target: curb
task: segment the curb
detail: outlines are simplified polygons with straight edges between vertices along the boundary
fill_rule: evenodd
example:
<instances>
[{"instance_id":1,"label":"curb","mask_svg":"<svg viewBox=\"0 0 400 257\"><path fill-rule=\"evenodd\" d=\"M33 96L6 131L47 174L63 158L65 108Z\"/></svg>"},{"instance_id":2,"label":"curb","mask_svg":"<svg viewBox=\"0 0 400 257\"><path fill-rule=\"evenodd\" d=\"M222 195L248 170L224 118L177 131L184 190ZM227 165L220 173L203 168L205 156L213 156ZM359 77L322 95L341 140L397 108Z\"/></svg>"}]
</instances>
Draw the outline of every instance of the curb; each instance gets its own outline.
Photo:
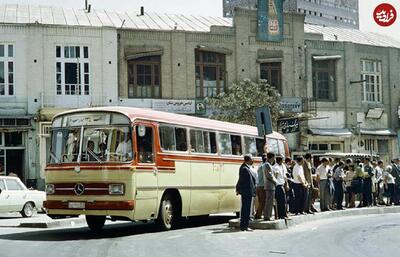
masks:
<instances>
[{"instance_id":1,"label":"curb","mask_svg":"<svg viewBox=\"0 0 400 257\"><path fill-rule=\"evenodd\" d=\"M34 222L26 223L22 223L17 227L32 228L48 228L67 227L74 227L80 225L86 224L86 222L84 218L68 218L70 219L51 220L53 221L43 222Z\"/></svg>"},{"instance_id":2,"label":"curb","mask_svg":"<svg viewBox=\"0 0 400 257\"><path fill-rule=\"evenodd\" d=\"M260 220L250 221L249 227L253 229L272 230L278 230L287 229L294 226L307 222L341 217L345 217L367 215L383 214L400 213L400 206L394 206L390 207L374 207L370 208L366 207L362 208L356 208L348 209L340 211L320 212L313 214L297 216L292 216L287 220L280 220L266 221ZM233 219L229 221L229 227L240 228L240 219Z\"/></svg>"}]
</instances>

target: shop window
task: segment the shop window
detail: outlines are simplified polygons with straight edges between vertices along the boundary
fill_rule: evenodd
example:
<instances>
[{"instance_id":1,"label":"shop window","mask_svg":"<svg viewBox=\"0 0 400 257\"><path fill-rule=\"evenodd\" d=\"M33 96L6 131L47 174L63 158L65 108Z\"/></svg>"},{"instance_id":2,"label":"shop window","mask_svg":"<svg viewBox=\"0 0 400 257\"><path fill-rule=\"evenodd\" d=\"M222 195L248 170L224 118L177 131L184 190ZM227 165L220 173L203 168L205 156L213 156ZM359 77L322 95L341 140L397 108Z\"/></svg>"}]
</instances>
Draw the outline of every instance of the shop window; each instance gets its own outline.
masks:
<instances>
[{"instance_id":1,"label":"shop window","mask_svg":"<svg viewBox=\"0 0 400 257\"><path fill-rule=\"evenodd\" d=\"M4 133L5 141L5 146L8 147L23 146L23 132L6 132Z\"/></svg>"},{"instance_id":2,"label":"shop window","mask_svg":"<svg viewBox=\"0 0 400 257\"><path fill-rule=\"evenodd\" d=\"M388 140L377 140L378 144L378 152L382 154L388 153L389 151L389 144Z\"/></svg>"},{"instance_id":3,"label":"shop window","mask_svg":"<svg viewBox=\"0 0 400 257\"><path fill-rule=\"evenodd\" d=\"M147 56L128 61L128 98L161 98L161 56Z\"/></svg>"}]
</instances>

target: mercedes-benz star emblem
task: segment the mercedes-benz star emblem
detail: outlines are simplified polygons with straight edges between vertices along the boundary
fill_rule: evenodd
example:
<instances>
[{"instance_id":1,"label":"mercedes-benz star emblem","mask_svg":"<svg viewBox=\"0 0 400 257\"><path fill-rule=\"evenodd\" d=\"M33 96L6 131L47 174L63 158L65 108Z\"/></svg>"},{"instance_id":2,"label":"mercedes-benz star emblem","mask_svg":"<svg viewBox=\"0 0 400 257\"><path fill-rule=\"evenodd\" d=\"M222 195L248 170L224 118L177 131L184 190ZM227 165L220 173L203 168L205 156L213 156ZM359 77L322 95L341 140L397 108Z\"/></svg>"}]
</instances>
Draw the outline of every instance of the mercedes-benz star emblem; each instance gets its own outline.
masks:
<instances>
[{"instance_id":1,"label":"mercedes-benz star emblem","mask_svg":"<svg viewBox=\"0 0 400 257\"><path fill-rule=\"evenodd\" d=\"M81 195L83 194L85 190L85 186L81 183L77 183L76 185L75 183L74 190L74 191L76 195Z\"/></svg>"}]
</instances>

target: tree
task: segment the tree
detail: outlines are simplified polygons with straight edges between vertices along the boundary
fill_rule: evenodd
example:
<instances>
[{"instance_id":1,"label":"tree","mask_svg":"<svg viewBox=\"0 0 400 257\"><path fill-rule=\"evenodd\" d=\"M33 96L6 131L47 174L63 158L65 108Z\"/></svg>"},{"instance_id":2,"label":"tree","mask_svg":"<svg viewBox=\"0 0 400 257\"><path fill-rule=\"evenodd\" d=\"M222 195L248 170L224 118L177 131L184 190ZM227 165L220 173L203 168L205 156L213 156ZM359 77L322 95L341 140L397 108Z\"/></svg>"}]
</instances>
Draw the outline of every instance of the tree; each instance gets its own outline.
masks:
<instances>
[{"instance_id":1,"label":"tree","mask_svg":"<svg viewBox=\"0 0 400 257\"><path fill-rule=\"evenodd\" d=\"M275 124L279 116L280 108L280 95L277 90L269 85L266 80L260 80L257 82L252 81L249 79L245 79L237 83L233 83L229 88L228 93L222 93L213 98L208 98L207 101L208 106L214 111L210 118L231 122L256 126L255 113L256 109L260 107L266 106L270 107L273 125Z\"/></svg>"}]
</instances>

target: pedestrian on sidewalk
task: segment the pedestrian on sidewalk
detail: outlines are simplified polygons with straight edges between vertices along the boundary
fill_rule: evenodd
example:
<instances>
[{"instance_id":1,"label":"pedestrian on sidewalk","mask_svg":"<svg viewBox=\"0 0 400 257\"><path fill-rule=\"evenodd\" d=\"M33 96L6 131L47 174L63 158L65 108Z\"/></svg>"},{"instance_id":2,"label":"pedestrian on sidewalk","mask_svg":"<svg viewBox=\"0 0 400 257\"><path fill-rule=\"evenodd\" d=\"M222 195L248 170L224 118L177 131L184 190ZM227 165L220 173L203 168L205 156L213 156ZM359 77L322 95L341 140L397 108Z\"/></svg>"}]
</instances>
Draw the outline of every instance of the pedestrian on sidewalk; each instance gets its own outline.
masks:
<instances>
[{"instance_id":1,"label":"pedestrian on sidewalk","mask_svg":"<svg viewBox=\"0 0 400 257\"><path fill-rule=\"evenodd\" d=\"M307 213L311 214L314 212L311 210L312 202L313 182L312 179L312 156L310 153L306 153L304 157L303 167L304 173L305 178L307 183L307 187L305 188L304 211Z\"/></svg>"},{"instance_id":2,"label":"pedestrian on sidewalk","mask_svg":"<svg viewBox=\"0 0 400 257\"><path fill-rule=\"evenodd\" d=\"M355 176L354 165L352 162L351 163L347 165L344 167L345 175L344 181L345 187L345 207L350 208L354 208L355 206L355 200L354 193L352 187L352 182Z\"/></svg>"},{"instance_id":3,"label":"pedestrian on sidewalk","mask_svg":"<svg viewBox=\"0 0 400 257\"><path fill-rule=\"evenodd\" d=\"M321 158L321 163L317 168L316 172L317 176L317 182L319 183L320 201L320 208L322 212L330 210L329 205L330 196L329 181L328 183L329 175L329 160L326 158Z\"/></svg>"},{"instance_id":4,"label":"pedestrian on sidewalk","mask_svg":"<svg viewBox=\"0 0 400 257\"><path fill-rule=\"evenodd\" d=\"M338 210L342 210L343 208L342 204L343 202L343 194L344 196L343 187L343 179L345 178L345 174L343 169L345 165L344 166L344 162L340 161L334 171L333 180L334 178L335 194L335 199L336 209Z\"/></svg>"},{"instance_id":5,"label":"pedestrian on sidewalk","mask_svg":"<svg viewBox=\"0 0 400 257\"><path fill-rule=\"evenodd\" d=\"M370 159L369 157L368 157L364 159L364 172L363 191L363 205L364 207L368 207L372 206L373 202L372 201L372 178L374 174L373 171L373 167L371 166Z\"/></svg>"},{"instance_id":6,"label":"pedestrian on sidewalk","mask_svg":"<svg viewBox=\"0 0 400 257\"><path fill-rule=\"evenodd\" d=\"M251 171L251 165L253 164L252 155L244 155L244 162L241 166L239 172L239 177L238 181L236 185L236 194L241 195L241 207L240 226L241 231L253 231L249 227L250 214L251 208L251 203L252 199L256 194L256 180Z\"/></svg>"},{"instance_id":7,"label":"pedestrian on sidewalk","mask_svg":"<svg viewBox=\"0 0 400 257\"><path fill-rule=\"evenodd\" d=\"M395 205L399 205L400 203L400 160L398 156L397 158L393 159L392 168L391 174L395 180L395 186L393 196L391 200Z\"/></svg>"},{"instance_id":8,"label":"pedestrian on sidewalk","mask_svg":"<svg viewBox=\"0 0 400 257\"><path fill-rule=\"evenodd\" d=\"M258 204L256 213L255 218L256 219L261 219L261 217L265 215L263 215L265 203L265 198L264 181L264 177L263 164L265 164L267 160L267 156L268 155L264 154L262 156L262 163L258 168L257 172L258 176L256 177L258 178L257 182L257 186L256 191Z\"/></svg>"},{"instance_id":9,"label":"pedestrian on sidewalk","mask_svg":"<svg viewBox=\"0 0 400 257\"><path fill-rule=\"evenodd\" d=\"M265 201L264 214L264 221L270 221L272 217L272 212L274 205L275 194L275 190L277 183L277 182L272 166L274 165L275 161L275 154L273 153L267 153L267 162L263 164L264 178Z\"/></svg>"},{"instance_id":10,"label":"pedestrian on sidewalk","mask_svg":"<svg viewBox=\"0 0 400 257\"><path fill-rule=\"evenodd\" d=\"M386 205L389 206L391 206L393 202L393 199L395 187L395 179L392 174L392 166L388 165L385 170L383 174L384 192L384 196L388 197L387 198L387 202Z\"/></svg>"},{"instance_id":11,"label":"pedestrian on sidewalk","mask_svg":"<svg viewBox=\"0 0 400 257\"><path fill-rule=\"evenodd\" d=\"M288 186L286 174L287 172L286 167L283 163L283 156L280 155L276 157L276 162L273 168L277 183L276 185L275 196L277 208L277 215L278 219L283 219L288 218L286 211L286 196L285 192L287 191Z\"/></svg>"},{"instance_id":12,"label":"pedestrian on sidewalk","mask_svg":"<svg viewBox=\"0 0 400 257\"><path fill-rule=\"evenodd\" d=\"M293 169L293 184L295 199L294 198L295 207L294 211L295 215L304 214L304 203L305 189L308 185L304 175L303 165L304 159L300 156L296 158L296 163Z\"/></svg>"},{"instance_id":13,"label":"pedestrian on sidewalk","mask_svg":"<svg viewBox=\"0 0 400 257\"><path fill-rule=\"evenodd\" d=\"M380 205L385 205L384 201L383 200L383 175L384 165L382 160L379 160L375 169L375 181L376 195L375 195L377 203Z\"/></svg>"},{"instance_id":14,"label":"pedestrian on sidewalk","mask_svg":"<svg viewBox=\"0 0 400 257\"><path fill-rule=\"evenodd\" d=\"M287 170L287 174L286 174L288 181L288 191L286 192L287 194L287 203L288 207L287 209L290 213L294 213L294 206L295 206L294 202L294 198L293 179L293 172L292 174L294 164L293 160L291 158L287 157L285 160L285 165Z\"/></svg>"}]
</instances>

